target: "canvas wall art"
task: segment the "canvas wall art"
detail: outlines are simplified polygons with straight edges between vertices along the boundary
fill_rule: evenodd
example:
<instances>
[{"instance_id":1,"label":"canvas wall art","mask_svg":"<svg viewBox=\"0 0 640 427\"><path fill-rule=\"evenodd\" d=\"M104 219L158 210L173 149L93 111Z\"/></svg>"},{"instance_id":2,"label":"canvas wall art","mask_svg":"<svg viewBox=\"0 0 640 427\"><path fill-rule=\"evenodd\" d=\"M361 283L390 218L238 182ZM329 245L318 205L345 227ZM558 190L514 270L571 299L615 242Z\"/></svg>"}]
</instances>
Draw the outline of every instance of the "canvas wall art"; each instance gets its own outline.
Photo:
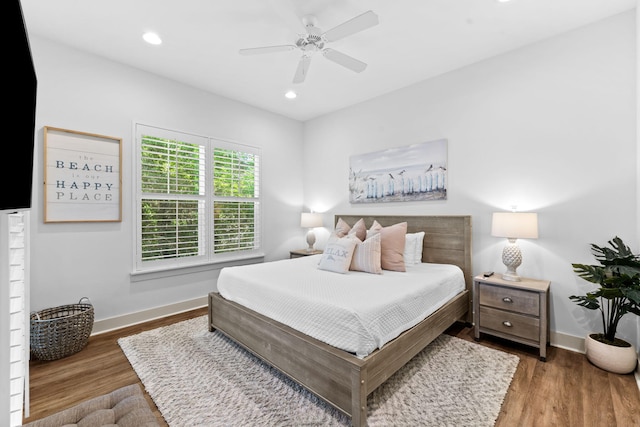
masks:
<instances>
[{"instance_id":1,"label":"canvas wall art","mask_svg":"<svg viewBox=\"0 0 640 427\"><path fill-rule=\"evenodd\" d=\"M358 155L350 156L349 184L350 203L368 203L447 200L447 139L442 139L433 141Z\"/></svg>"}]
</instances>

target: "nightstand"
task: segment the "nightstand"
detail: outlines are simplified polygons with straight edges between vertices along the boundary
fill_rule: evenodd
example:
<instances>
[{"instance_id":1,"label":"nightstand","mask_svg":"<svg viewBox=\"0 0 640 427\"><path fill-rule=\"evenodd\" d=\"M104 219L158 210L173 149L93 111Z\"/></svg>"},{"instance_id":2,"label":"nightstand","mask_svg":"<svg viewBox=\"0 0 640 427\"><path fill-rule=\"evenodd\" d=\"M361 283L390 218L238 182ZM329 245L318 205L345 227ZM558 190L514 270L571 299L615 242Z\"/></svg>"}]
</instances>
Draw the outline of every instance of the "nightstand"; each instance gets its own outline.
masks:
<instances>
[{"instance_id":1,"label":"nightstand","mask_svg":"<svg viewBox=\"0 0 640 427\"><path fill-rule=\"evenodd\" d=\"M549 342L549 281L523 278L519 282L503 280L501 275L495 274L487 278L482 275L475 276L473 286L473 306L474 332L476 341L480 340L480 332L539 348L540 360L546 361L546 347Z\"/></svg>"},{"instance_id":2,"label":"nightstand","mask_svg":"<svg viewBox=\"0 0 640 427\"><path fill-rule=\"evenodd\" d=\"M290 251L290 258L295 258L307 256L312 255L322 254L324 252L321 250L317 250L309 251L306 249L297 249L299 250L294 250Z\"/></svg>"}]
</instances>

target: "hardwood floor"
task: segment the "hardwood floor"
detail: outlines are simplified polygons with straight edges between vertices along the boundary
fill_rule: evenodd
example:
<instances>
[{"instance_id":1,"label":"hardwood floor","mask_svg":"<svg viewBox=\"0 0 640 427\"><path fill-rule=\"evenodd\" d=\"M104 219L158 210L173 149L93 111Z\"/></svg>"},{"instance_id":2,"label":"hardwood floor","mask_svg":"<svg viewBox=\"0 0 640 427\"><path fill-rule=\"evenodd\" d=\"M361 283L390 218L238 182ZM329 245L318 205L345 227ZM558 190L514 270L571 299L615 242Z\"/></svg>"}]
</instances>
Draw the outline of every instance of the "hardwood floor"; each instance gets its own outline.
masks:
<instances>
[{"instance_id":1,"label":"hardwood floor","mask_svg":"<svg viewBox=\"0 0 640 427\"><path fill-rule=\"evenodd\" d=\"M496 427L552 426L575 427L581 426L608 427L629 427L640 426L640 392L633 374L624 375L610 374L590 364L584 355L555 347L547 347L547 362L540 361L538 357L538 349L517 344L498 338L482 335L479 343L485 346L505 351L520 356L520 362L504 401ZM472 328L457 325L447 330L450 334L469 341L474 341Z\"/></svg>"},{"instance_id":2,"label":"hardwood floor","mask_svg":"<svg viewBox=\"0 0 640 427\"><path fill-rule=\"evenodd\" d=\"M539 361L536 349L516 344L496 338L483 336L479 344L512 353L520 356L520 362L504 402L495 427L586 426L627 427L640 426L640 392L633 375L614 375L601 370L590 364L583 355L554 347L548 347L547 362ZM29 422L46 416L85 400L104 394L126 385L137 383L142 385L117 343L118 338L206 314L206 308L192 311L91 337L87 345L81 352L56 361L31 361L30 366L30 392L31 396L30 417L23 422ZM473 330L460 324L449 329L447 333L469 341L473 341ZM161 425L167 426L148 394L147 398Z\"/></svg>"}]
</instances>

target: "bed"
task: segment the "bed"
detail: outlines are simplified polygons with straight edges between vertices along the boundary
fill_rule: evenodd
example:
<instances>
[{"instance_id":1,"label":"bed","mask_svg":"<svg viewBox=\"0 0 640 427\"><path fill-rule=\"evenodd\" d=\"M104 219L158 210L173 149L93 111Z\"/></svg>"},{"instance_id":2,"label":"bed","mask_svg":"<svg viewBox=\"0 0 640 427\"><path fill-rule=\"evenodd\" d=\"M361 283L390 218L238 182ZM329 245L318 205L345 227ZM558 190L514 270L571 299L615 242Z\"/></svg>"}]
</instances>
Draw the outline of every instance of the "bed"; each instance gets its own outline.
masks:
<instances>
[{"instance_id":1,"label":"bed","mask_svg":"<svg viewBox=\"0 0 640 427\"><path fill-rule=\"evenodd\" d=\"M384 227L407 221L407 233L424 232L422 263L449 264L459 267L464 276L464 288L421 321L377 348L359 355L336 347L238 303L224 298L217 292L209 293L209 330L219 330L326 401L351 417L353 426L366 426L367 396L456 321L471 322L471 216L386 216L336 215L336 222L339 217L351 225L363 217L368 229L375 220Z\"/></svg>"}]
</instances>

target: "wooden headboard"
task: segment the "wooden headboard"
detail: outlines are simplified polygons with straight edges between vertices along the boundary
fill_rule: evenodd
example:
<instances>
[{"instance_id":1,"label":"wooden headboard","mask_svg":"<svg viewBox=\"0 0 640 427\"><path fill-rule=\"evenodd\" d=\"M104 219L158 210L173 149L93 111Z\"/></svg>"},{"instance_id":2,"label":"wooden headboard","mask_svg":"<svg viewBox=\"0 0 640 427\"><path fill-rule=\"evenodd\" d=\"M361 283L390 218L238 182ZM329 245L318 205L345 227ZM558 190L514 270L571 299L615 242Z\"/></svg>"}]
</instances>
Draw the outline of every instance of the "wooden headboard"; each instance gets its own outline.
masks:
<instances>
[{"instance_id":1,"label":"wooden headboard","mask_svg":"<svg viewBox=\"0 0 640 427\"><path fill-rule=\"evenodd\" d=\"M472 229L471 216L420 216L374 215L370 216L356 215L340 215L336 214L334 218L334 225L340 217L351 226L362 217L368 230L375 219L383 226L387 226L402 222L407 222L407 233L425 231L425 237L423 243L423 253L422 262L453 264L458 266L463 270L467 289L471 292L473 283L472 260Z\"/></svg>"}]
</instances>

